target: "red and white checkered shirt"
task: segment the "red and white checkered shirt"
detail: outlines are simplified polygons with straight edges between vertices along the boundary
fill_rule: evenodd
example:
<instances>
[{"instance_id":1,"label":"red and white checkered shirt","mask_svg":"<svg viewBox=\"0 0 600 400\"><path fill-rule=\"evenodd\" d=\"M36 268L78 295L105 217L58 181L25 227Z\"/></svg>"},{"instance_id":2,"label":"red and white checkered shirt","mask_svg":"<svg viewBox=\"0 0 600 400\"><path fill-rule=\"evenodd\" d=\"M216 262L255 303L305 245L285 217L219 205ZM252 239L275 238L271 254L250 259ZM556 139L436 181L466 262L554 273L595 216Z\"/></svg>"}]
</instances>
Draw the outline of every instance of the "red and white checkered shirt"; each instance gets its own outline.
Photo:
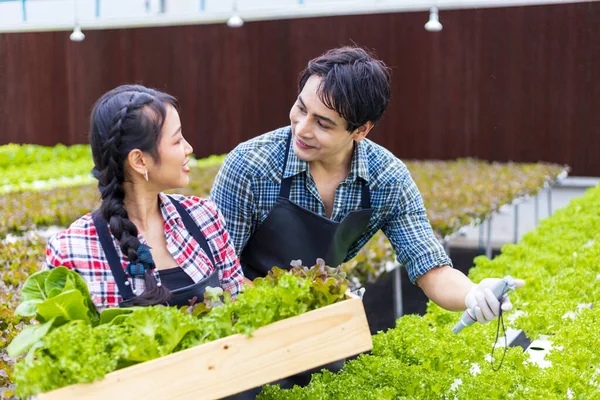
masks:
<instances>
[{"instance_id":1,"label":"red and white checkered shirt","mask_svg":"<svg viewBox=\"0 0 600 400\"><path fill-rule=\"evenodd\" d=\"M99 238L90 212L76 221L70 227L51 238L47 246L45 268L65 266L79 273L87 283L93 302L99 310L109 307L117 307L122 300L108 262L100 243ZM181 203L201 229L212 252L222 288L231 292L233 296L237 296L243 285L243 273L225 225L223 217L211 200L194 197L187 197L180 195L170 195ZM160 206L164 221L164 231L168 250L181 268L196 282L208 277L215 268L209 258L186 228L175 207L166 195L159 194ZM145 288L143 277L131 277L125 272L135 295L141 294ZM125 270L129 262L120 249L117 241L113 236L113 243ZM148 244L143 236L139 235L141 243ZM154 270L155 278L159 280L158 270Z\"/></svg>"}]
</instances>

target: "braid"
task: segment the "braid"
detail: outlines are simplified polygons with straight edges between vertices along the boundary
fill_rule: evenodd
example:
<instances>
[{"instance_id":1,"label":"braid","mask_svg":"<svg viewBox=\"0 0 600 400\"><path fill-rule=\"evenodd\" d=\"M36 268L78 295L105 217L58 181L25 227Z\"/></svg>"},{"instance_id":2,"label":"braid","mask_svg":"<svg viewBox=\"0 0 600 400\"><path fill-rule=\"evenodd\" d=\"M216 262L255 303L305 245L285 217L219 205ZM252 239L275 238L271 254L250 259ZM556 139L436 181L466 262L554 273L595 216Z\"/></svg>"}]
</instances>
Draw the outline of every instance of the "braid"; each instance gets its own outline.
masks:
<instances>
[{"instance_id":1,"label":"braid","mask_svg":"<svg viewBox=\"0 0 600 400\"><path fill-rule=\"evenodd\" d=\"M137 227L128 219L128 215L124 206L125 192L122 185L124 178L123 164L116 161L122 159L119 150L121 143L121 137L124 136L123 124L127 116L129 105L121 108L116 118L103 152L103 158L106 166L104 180L104 189L100 188L100 180L99 183L99 188L101 192L102 203L101 210L103 216L109 223L110 229L112 233L119 242L122 252L128 257L129 261L137 261L137 250L140 244L139 240Z\"/></svg>"},{"instance_id":2,"label":"braid","mask_svg":"<svg viewBox=\"0 0 600 400\"><path fill-rule=\"evenodd\" d=\"M125 178L124 163L129 152L134 148L143 149L144 141L152 143L145 150L153 154L166 112L163 104L156 100L158 95L168 96L140 86L122 86L108 93L98 101L92 114L91 142L93 149L95 166L92 172L97 179L102 201L100 212L108 223L112 234L116 238L123 253L131 263L138 260L137 252L140 245L137 226L129 219L124 205L125 195L123 184ZM141 306L166 303L172 294L164 287L158 285L151 270L145 270L144 277L146 289L142 294L131 299L128 304L134 306ZM114 107L115 99L120 100L119 107L113 115L110 126L106 123L103 130L97 120L102 120L97 114ZM144 110L148 106L161 118L152 124L145 120ZM150 128L155 128L151 133L155 136L153 143L147 138ZM174 99L169 96L162 100L175 105ZM125 96L129 99L124 104Z\"/></svg>"}]
</instances>

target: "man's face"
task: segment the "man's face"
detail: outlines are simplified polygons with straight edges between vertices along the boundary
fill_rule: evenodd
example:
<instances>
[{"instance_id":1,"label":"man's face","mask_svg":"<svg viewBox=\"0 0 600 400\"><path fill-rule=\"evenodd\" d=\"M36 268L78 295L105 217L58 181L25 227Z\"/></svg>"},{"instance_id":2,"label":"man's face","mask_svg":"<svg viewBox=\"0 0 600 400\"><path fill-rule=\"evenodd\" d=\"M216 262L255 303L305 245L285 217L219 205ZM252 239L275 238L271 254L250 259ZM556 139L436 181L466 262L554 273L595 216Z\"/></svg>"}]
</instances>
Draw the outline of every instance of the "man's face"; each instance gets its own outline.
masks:
<instances>
[{"instance_id":1,"label":"man's face","mask_svg":"<svg viewBox=\"0 0 600 400\"><path fill-rule=\"evenodd\" d=\"M321 162L331 164L347 159L344 156L352 152L354 140L360 141L364 136L359 132L360 128L355 132L351 133L347 131L347 122L340 114L329 108L319 99L318 90L323 78L313 75L307 81L297 100L290 111L290 118L293 138L293 147L295 155L301 160L309 162Z\"/></svg>"}]
</instances>

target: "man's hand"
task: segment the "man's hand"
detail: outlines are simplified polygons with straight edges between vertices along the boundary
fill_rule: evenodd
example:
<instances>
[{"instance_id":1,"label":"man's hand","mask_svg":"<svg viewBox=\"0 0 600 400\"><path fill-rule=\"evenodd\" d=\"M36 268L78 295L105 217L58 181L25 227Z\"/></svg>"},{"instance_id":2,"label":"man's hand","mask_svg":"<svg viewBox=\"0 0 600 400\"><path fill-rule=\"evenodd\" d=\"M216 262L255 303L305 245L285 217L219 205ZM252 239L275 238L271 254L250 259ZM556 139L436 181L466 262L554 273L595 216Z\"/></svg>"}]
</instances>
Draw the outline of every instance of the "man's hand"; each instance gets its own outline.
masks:
<instances>
[{"instance_id":1,"label":"man's hand","mask_svg":"<svg viewBox=\"0 0 600 400\"><path fill-rule=\"evenodd\" d=\"M498 317L500 313L500 307L503 312L512 310L512 304L507 293L499 301L491 290L499 283L500 279L494 278L486 278L476 285L470 290L465 298L465 305L467 309L475 308L476 319L480 323L485 324ZM525 285L525 281L520 279L515 279L515 287L519 288Z\"/></svg>"}]
</instances>

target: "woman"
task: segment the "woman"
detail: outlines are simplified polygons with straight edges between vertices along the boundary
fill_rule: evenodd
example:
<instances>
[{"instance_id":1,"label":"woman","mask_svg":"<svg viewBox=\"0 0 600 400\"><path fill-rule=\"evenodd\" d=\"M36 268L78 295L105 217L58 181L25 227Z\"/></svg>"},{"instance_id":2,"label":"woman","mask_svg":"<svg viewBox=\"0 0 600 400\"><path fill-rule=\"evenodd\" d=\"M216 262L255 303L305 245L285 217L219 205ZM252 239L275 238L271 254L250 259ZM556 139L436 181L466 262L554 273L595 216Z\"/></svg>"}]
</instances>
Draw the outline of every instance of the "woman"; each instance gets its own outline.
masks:
<instances>
[{"instance_id":1,"label":"woman","mask_svg":"<svg viewBox=\"0 0 600 400\"><path fill-rule=\"evenodd\" d=\"M68 228L51 239L47 248L46 267L51 268L63 265L78 272L86 280L93 301L98 310L108 307L163 304L185 306L196 300L201 301L205 286L219 286L236 296L242 288L244 280L240 264L225 227L223 217L210 200L179 195L164 195L165 190L185 187L189 182L189 157L193 149L183 137L176 99L170 95L137 85L125 85L112 90L101 97L94 106L91 116L90 140L94 163L93 174L97 179L102 201L99 210L81 217Z\"/></svg>"}]
</instances>

